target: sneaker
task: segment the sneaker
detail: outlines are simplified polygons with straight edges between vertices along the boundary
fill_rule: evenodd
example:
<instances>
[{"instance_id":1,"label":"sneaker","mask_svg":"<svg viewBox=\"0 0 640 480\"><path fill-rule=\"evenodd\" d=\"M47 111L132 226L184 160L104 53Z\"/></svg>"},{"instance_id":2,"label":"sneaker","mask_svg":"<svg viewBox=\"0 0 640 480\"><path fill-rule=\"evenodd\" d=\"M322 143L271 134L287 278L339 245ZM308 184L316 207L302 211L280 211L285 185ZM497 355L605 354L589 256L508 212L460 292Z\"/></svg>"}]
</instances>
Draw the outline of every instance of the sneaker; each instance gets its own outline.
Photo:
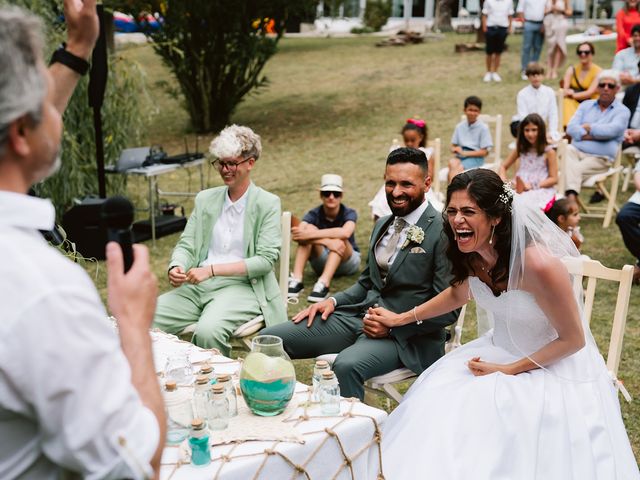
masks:
<instances>
[{"instance_id":1,"label":"sneaker","mask_svg":"<svg viewBox=\"0 0 640 480\"><path fill-rule=\"evenodd\" d=\"M491 72L486 72L483 78L483 82L490 82L492 80L492 76Z\"/></svg>"},{"instance_id":2,"label":"sneaker","mask_svg":"<svg viewBox=\"0 0 640 480\"><path fill-rule=\"evenodd\" d=\"M307 301L311 303L316 303L325 300L328 296L329 292L329 288L322 283L321 281L317 281L314 286L312 291L307 298Z\"/></svg>"},{"instance_id":3,"label":"sneaker","mask_svg":"<svg viewBox=\"0 0 640 480\"><path fill-rule=\"evenodd\" d=\"M304 286L302 282L292 277L290 277L288 285L288 295L286 295L290 298L298 298L299 294L303 290Z\"/></svg>"},{"instance_id":4,"label":"sneaker","mask_svg":"<svg viewBox=\"0 0 640 480\"><path fill-rule=\"evenodd\" d=\"M493 81L497 82L501 82L502 80L498 73L497 72L493 72L491 75Z\"/></svg>"},{"instance_id":5,"label":"sneaker","mask_svg":"<svg viewBox=\"0 0 640 480\"><path fill-rule=\"evenodd\" d=\"M601 202L605 199L605 196L600 192L596 190L592 195L589 201L590 204L593 204Z\"/></svg>"}]
</instances>

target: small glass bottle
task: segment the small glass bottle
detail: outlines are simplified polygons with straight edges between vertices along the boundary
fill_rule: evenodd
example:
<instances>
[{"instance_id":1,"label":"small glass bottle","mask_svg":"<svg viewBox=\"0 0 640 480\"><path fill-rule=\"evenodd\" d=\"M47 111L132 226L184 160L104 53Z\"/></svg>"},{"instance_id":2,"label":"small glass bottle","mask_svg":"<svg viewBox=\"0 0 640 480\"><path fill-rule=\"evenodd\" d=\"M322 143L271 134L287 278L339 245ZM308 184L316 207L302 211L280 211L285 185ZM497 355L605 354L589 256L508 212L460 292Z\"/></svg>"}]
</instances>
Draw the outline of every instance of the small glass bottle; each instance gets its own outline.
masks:
<instances>
[{"instance_id":1,"label":"small glass bottle","mask_svg":"<svg viewBox=\"0 0 640 480\"><path fill-rule=\"evenodd\" d=\"M321 411L323 415L338 415L340 412L340 390L338 382L333 372L330 370L322 373L322 377L320 385L320 393L319 393L321 405Z\"/></svg>"},{"instance_id":2,"label":"small glass bottle","mask_svg":"<svg viewBox=\"0 0 640 480\"><path fill-rule=\"evenodd\" d=\"M229 374L223 374L217 376L217 384L223 385L225 389L225 394L227 399L229 403L229 416L234 417L238 415L237 398L235 388Z\"/></svg>"},{"instance_id":3,"label":"small glass bottle","mask_svg":"<svg viewBox=\"0 0 640 480\"><path fill-rule=\"evenodd\" d=\"M322 373L329 370L329 365L327 361L323 360L318 360L315 364L312 379L312 390L311 401L315 403L320 403L319 390L320 382L322 377Z\"/></svg>"},{"instance_id":4,"label":"small glass bottle","mask_svg":"<svg viewBox=\"0 0 640 480\"><path fill-rule=\"evenodd\" d=\"M214 369L210 364L206 363L202 367L199 372L199 375L205 375L210 381L215 378L214 375Z\"/></svg>"},{"instance_id":5,"label":"small glass bottle","mask_svg":"<svg viewBox=\"0 0 640 480\"><path fill-rule=\"evenodd\" d=\"M223 430L228 427L229 421L229 404L224 385L217 383L211 387L212 397L209 419L209 427L211 431L219 430Z\"/></svg>"},{"instance_id":6,"label":"small glass bottle","mask_svg":"<svg viewBox=\"0 0 640 480\"><path fill-rule=\"evenodd\" d=\"M168 381L175 381L178 385L189 384L193 381L193 369L187 354L179 354L175 355L170 355L167 359L165 366L165 379Z\"/></svg>"},{"instance_id":7,"label":"small glass bottle","mask_svg":"<svg viewBox=\"0 0 640 480\"><path fill-rule=\"evenodd\" d=\"M167 418L167 430L166 439L168 444L179 444L186 439L189 433L189 426L193 418L193 412L190 394L183 389L179 390L175 381L169 381L165 383L164 396Z\"/></svg>"},{"instance_id":8,"label":"small glass bottle","mask_svg":"<svg viewBox=\"0 0 640 480\"><path fill-rule=\"evenodd\" d=\"M191 429L189 439L189 445L191 449L191 463L195 466L205 466L210 464L211 460L211 456L209 442L209 434L204 420L200 418L195 418L191 423Z\"/></svg>"},{"instance_id":9,"label":"small glass bottle","mask_svg":"<svg viewBox=\"0 0 640 480\"><path fill-rule=\"evenodd\" d=\"M195 416L202 419L209 421L211 397L209 379L204 375L197 375L195 383L193 397L193 404Z\"/></svg>"}]
</instances>

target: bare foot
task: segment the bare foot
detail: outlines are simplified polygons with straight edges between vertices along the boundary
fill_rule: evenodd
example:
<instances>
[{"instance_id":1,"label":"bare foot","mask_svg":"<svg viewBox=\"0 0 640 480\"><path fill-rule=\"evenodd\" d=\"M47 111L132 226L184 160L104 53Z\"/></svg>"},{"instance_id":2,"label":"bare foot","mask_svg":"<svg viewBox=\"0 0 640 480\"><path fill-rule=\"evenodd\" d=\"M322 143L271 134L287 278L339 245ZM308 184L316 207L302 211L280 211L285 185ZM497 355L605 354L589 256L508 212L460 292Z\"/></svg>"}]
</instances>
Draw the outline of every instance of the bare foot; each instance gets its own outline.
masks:
<instances>
[{"instance_id":1,"label":"bare foot","mask_svg":"<svg viewBox=\"0 0 640 480\"><path fill-rule=\"evenodd\" d=\"M521 177L517 176L515 178L515 189L517 193L521 193L525 191L525 184Z\"/></svg>"}]
</instances>

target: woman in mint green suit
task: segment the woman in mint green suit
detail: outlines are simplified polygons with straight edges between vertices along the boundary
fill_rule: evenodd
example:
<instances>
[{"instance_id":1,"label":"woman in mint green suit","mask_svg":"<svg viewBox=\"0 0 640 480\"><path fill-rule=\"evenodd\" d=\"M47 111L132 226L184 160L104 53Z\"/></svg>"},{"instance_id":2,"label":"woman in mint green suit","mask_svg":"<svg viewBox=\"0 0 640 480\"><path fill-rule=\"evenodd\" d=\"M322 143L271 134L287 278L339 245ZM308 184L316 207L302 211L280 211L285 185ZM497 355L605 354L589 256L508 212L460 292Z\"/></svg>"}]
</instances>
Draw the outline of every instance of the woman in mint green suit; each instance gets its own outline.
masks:
<instances>
[{"instance_id":1,"label":"woman in mint green suit","mask_svg":"<svg viewBox=\"0 0 640 480\"><path fill-rule=\"evenodd\" d=\"M194 210L173 252L168 271L169 280L174 289L159 297L153 326L170 333L178 333L190 324L197 323L193 339L195 344L204 348L216 348L226 355L230 353L229 339L235 328L262 314L268 327L288 320L273 269L279 255L281 242L280 223L281 210L279 198L252 183L250 173L261 153L260 137L247 127L233 125L223 130L211 143L210 151L215 158L213 164L218 170L225 185L200 192L196 197Z\"/></svg>"}]
</instances>

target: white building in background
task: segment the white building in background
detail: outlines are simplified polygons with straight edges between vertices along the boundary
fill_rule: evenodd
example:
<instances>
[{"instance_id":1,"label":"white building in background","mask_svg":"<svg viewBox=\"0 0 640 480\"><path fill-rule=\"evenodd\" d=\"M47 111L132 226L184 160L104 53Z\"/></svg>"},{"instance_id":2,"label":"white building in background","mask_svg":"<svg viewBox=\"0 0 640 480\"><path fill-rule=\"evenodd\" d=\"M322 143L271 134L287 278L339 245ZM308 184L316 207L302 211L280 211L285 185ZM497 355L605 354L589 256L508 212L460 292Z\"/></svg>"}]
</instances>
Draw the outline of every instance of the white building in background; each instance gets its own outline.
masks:
<instances>
[{"instance_id":1,"label":"white building in background","mask_svg":"<svg viewBox=\"0 0 640 480\"><path fill-rule=\"evenodd\" d=\"M336 33L348 33L353 27L362 27L362 19L366 6L366 0L344 0L336 11L332 11L331 0L319 1L315 25L318 30ZM383 30L392 30L408 25L419 28L431 25L435 17L436 5L439 0L391 0L392 6L391 16ZM458 0L458 11L463 9L472 17L478 17L480 13L480 0ZM583 17L591 17L594 13L588 12L585 16L585 11L587 0L571 0L574 12ZM621 0L613 0L613 15L625 3ZM453 12L454 24L459 23L455 19L457 12ZM595 0L599 5L604 0ZM515 6L518 0L513 0ZM594 4L589 1L590 6Z\"/></svg>"}]
</instances>

